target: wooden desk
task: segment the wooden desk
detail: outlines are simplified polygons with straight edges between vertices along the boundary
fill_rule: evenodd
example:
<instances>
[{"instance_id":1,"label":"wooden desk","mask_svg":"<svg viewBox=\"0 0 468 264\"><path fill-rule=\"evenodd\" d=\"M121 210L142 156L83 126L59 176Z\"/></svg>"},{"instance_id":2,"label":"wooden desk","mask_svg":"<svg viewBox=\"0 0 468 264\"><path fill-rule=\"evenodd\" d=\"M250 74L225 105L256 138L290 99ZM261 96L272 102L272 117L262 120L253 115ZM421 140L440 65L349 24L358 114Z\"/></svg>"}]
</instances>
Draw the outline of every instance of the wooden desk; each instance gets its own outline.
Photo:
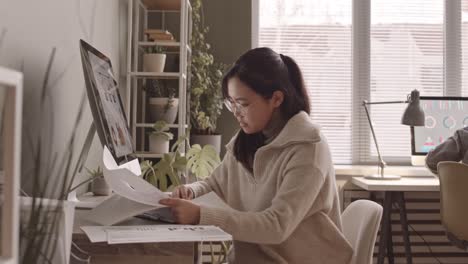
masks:
<instances>
[{"instance_id":1,"label":"wooden desk","mask_svg":"<svg viewBox=\"0 0 468 264\"><path fill-rule=\"evenodd\" d=\"M76 210L74 227L72 241L89 254L91 258L91 264L119 264L136 263L141 264L170 263L172 264L201 263L201 256L197 242L177 242L155 243L121 244L112 244L110 245L105 242L97 243L92 243L79 227L85 225L94 225L81 219L86 210ZM133 218L120 224L123 225L144 225L155 224L155 221L149 221L137 218Z\"/></svg>"},{"instance_id":2,"label":"wooden desk","mask_svg":"<svg viewBox=\"0 0 468 264\"><path fill-rule=\"evenodd\" d=\"M408 264L412 264L411 246L409 238L407 217L406 212L406 208L404 196L404 191L439 191L439 180L435 177L403 177L399 180L376 180L366 179L363 177L353 177L351 181L354 184L368 191L372 192L379 191L384 192L383 213L381 227L381 232L379 244L378 264L384 264L385 253L387 253L388 263L394 263L393 248L393 242L391 232L391 216L392 204L397 203L399 210L403 237L405 248L405 256Z\"/></svg>"}]
</instances>

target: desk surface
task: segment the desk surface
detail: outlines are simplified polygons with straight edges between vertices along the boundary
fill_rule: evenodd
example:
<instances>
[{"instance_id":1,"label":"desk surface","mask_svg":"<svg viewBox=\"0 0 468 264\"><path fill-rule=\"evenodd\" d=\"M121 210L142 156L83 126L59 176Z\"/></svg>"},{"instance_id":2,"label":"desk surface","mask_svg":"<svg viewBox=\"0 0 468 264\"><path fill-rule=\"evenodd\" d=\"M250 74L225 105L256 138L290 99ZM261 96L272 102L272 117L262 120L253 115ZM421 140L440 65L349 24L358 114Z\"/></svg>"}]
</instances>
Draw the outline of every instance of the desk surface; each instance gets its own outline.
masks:
<instances>
[{"instance_id":1,"label":"desk surface","mask_svg":"<svg viewBox=\"0 0 468 264\"><path fill-rule=\"evenodd\" d=\"M80 228L80 226L87 225L95 225L83 219L83 216L87 210L76 210L72 241L83 250L87 252L91 257L91 264L121 264L134 263L143 264L166 263L176 264L197 263L202 258L198 254L198 247L197 243L191 242L177 242L155 243L141 243L119 244L107 244L107 242L91 243L86 235ZM158 224L156 222L133 217L121 223L121 225L139 225Z\"/></svg>"},{"instance_id":2,"label":"desk surface","mask_svg":"<svg viewBox=\"0 0 468 264\"><path fill-rule=\"evenodd\" d=\"M366 190L371 191L439 191L439 179L435 177L403 177L398 180L378 180L366 179L363 177L353 177L351 181L354 184Z\"/></svg>"},{"instance_id":3,"label":"desk surface","mask_svg":"<svg viewBox=\"0 0 468 264\"><path fill-rule=\"evenodd\" d=\"M370 175L378 173L378 166L374 165L335 165L335 174L345 176L357 176ZM387 166L385 169L385 173L390 174L394 174L402 176L418 176L429 177L434 176L428 169L423 166Z\"/></svg>"}]
</instances>

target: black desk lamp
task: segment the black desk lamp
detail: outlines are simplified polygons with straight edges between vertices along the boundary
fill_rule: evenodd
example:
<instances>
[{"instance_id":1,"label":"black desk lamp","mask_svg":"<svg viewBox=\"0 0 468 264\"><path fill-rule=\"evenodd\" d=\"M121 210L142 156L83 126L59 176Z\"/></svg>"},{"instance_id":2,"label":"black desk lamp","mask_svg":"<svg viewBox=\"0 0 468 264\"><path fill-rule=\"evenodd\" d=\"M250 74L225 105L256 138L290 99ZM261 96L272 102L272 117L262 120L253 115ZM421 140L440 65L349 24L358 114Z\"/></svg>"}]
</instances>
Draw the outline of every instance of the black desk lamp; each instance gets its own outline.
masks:
<instances>
[{"instance_id":1,"label":"black desk lamp","mask_svg":"<svg viewBox=\"0 0 468 264\"><path fill-rule=\"evenodd\" d=\"M362 104L364 107L371 130L376 149L378 154L379 162L379 173L374 175L364 176L368 179L385 180L397 180L401 178L401 176L395 175L384 175L384 169L386 164L381 155L373 126L368 109L367 105L376 104L385 104L404 103L408 103L408 105L404 112L401 120L401 124L412 126L425 126L425 116L424 112L420 106L419 91L413 90L410 95L408 95L406 101L397 101L375 102L369 102L364 100Z\"/></svg>"}]
</instances>

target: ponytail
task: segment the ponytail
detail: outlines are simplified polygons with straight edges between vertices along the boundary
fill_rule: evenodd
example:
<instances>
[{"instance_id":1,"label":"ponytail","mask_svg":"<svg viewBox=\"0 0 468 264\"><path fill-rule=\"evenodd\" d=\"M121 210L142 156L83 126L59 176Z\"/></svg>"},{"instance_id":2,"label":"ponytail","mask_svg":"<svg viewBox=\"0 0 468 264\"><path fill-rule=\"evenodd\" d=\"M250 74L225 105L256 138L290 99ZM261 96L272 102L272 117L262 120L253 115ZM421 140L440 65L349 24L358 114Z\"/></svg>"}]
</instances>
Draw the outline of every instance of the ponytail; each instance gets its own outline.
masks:
<instances>
[{"instance_id":1,"label":"ponytail","mask_svg":"<svg viewBox=\"0 0 468 264\"><path fill-rule=\"evenodd\" d=\"M288 78L290 83L295 90L290 101L288 102L295 104L296 107L289 106L289 108L298 108L293 110L292 110L295 114L300 111L304 111L310 114L310 104L309 99L303 78L302 74L299 67L295 61L290 57L286 55L280 54L280 56L287 69L288 73Z\"/></svg>"}]
</instances>

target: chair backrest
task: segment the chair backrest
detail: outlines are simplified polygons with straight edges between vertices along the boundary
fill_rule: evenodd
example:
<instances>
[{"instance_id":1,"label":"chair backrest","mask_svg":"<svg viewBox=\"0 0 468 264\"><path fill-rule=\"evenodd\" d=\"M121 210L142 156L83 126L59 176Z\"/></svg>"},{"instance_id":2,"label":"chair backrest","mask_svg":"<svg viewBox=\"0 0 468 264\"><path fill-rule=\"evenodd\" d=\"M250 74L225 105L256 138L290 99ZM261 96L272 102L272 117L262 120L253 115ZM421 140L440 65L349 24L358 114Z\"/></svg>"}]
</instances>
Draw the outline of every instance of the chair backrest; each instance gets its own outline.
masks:
<instances>
[{"instance_id":1,"label":"chair backrest","mask_svg":"<svg viewBox=\"0 0 468 264\"><path fill-rule=\"evenodd\" d=\"M450 161L438 162L438 173L440 181L440 208L442 224L446 230L448 236L452 243L461 248L467 249L468 243L468 165L462 163Z\"/></svg>"},{"instance_id":2,"label":"chair backrest","mask_svg":"<svg viewBox=\"0 0 468 264\"><path fill-rule=\"evenodd\" d=\"M371 264L372 262L374 247L377 234L382 216L382 206L375 202L368 200L356 200L347 206L342 215L343 231L346 238L352 246L354 250L353 258L350 264Z\"/></svg>"}]
</instances>

